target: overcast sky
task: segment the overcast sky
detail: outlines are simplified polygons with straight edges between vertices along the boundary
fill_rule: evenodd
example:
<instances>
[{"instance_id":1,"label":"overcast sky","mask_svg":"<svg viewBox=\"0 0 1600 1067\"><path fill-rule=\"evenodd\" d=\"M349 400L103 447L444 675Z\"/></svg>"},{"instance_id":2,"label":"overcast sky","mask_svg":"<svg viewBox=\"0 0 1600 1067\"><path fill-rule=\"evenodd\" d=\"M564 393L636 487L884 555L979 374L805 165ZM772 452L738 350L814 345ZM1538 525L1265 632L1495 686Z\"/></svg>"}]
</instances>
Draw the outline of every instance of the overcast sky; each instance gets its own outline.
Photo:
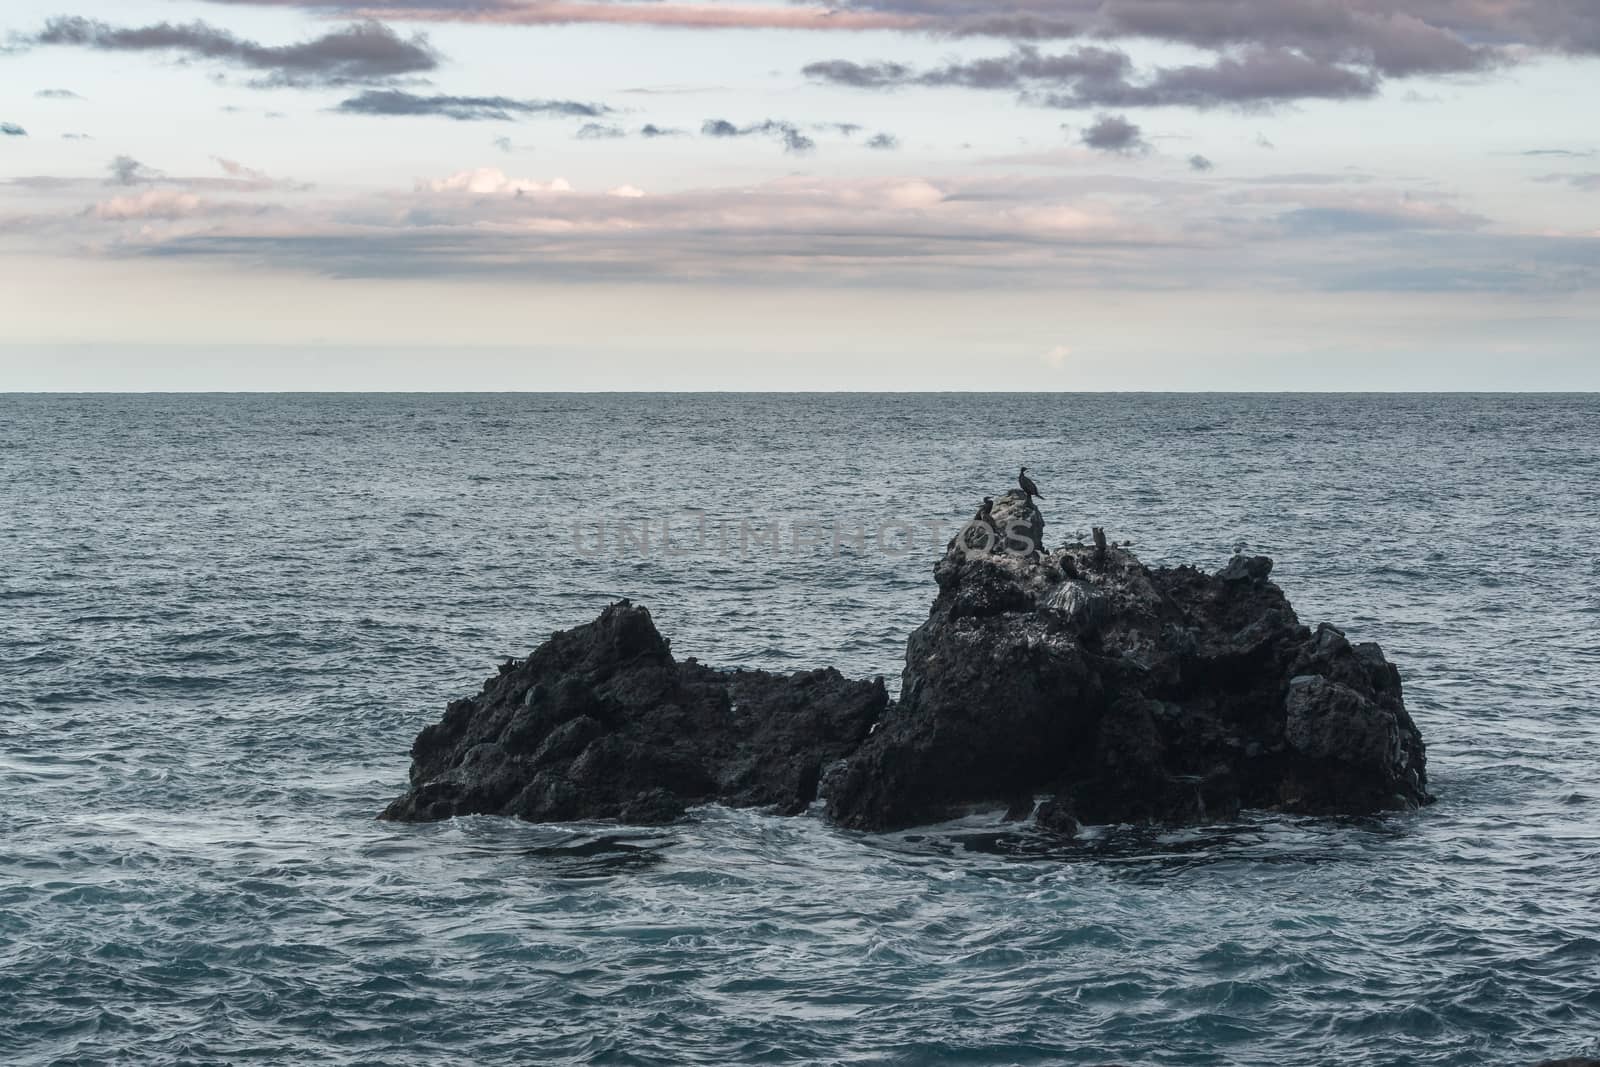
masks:
<instances>
[{"instance_id":1,"label":"overcast sky","mask_svg":"<svg viewBox=\"0 0 1600 1067\"><path fill-rule=\"evenodd\" d=\"M400 0L306 4L283 0L7 0L0 12L0 389L1600 389L1600 2L1580 0L844 0L830 7L757 0Z\"/></svg>"}]
</instances>

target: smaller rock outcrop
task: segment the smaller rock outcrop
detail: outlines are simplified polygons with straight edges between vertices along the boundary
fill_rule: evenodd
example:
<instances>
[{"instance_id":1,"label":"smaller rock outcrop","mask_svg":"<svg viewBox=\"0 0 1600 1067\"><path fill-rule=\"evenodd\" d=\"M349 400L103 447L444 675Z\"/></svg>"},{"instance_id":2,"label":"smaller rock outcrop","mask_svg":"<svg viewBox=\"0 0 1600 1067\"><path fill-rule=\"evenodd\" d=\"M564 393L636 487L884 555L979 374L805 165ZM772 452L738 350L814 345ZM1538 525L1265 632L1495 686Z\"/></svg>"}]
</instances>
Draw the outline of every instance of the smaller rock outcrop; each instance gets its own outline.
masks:
<instances>
[{"instance_id":1,"label":"smaller rock outcrop","mask_svg":"<svg viewBox=\"0 0 1600 1067\"><path fill-rule=\"evenodd\" d=\"M426 821L471 814L511 815L538 822L609 819L644 825L671 821L693 805L717 800L734 807L769 807L785 814L799 813L813 801L823 769L856 749L889 702L882 682L849 681L832 669L785 675L714 670L692 661L677 663L646 609L624 601L607 608L595 622L553 636L525 660L509 662L473 697L452 702L441 721L422 730L412 747L411 788L387 807L383 819Z\"/></svg>"}]
</instances>

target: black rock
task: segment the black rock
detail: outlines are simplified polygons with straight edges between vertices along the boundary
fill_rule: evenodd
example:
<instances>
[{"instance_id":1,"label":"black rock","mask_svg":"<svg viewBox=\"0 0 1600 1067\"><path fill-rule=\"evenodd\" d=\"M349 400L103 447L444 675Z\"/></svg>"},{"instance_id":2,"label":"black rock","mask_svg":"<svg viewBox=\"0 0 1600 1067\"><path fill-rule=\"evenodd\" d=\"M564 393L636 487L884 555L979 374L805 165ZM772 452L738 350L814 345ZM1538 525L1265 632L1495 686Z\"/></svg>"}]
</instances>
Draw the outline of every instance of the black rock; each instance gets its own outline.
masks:
<instances>
[{"instance_id":1,"label":"black rock","mask_svg":"<svg viewBox=\"0 0 1600 1067\"><path fill-rule=\"evenodd\" d=\"M927 622L910 636L900 703L828 784L830 816L845 826L876 831L942 820L974 805L1008 805L1019 791L1053 795L1049 821L1195 823L1230 819L1246 806L1310 813L1366 813L1427 803L1424 745L1404 706L1398 673L1376 645L1353 646L1332 626L1309 632L1275 583L1270 559L1237 557L1215 576L1188 567L1150 570L1123 547L1067 546L1049 555L977 554L954 545L934 571L940 591Z\"/></svg>"},{"instance_id":2,"label":"black rock","mask_svg":"<svg viewBox=\"0 0 1600 1067\"><path fill-rule=\"evenodd\" d=\"M1236 557L1214 576L1189 567L1148 569L1126 547L1073 545L1045 553L1043 520L1033 502L1013 493L995 503L993 528L963 530L934 569L938 592L929 617L909 638L901 700L890 706L882 682L851 682L831 669L792 675L717 671L694 662L677 663L644 608L619 602L586 626L554 636L524 661L512 661L473 698L450 704L442 721L422 731L412 749L411 789L391 804L383 817L411 821L490 812L540 821L615 819L645 824L671 821L692 805L711 801L796 814L824 796L830 818L847 828L883 830L936 822L974 806L994 805L1022 818L1044 797L1034 817L1039 826L1069 836L1083 823L1188 824L1232 819L1244 807L1314 814L1362 814L1428 803L1424 744L1404 705L1399 673L1375 644L1352 645L1334 626L1304 627L1271 576L1271 559Z\"/></svg>"},{"instance_id":3,"label":"black rock","mask_svg":"<svg viewBox=\"0 0 1600 1067\"><path fill-rule=\"evenodd\" d=\"M794 815L812 803L823 769L853 751L884 712L888 698L882 682L852 682L830 669L785 676L756 672L724 673L691 662L677 664L646 610L625 601L607 608L596 622L554 636L522 662L488 680L477 697L451 703L442 721L421 731L412 748L411 788L387 807L383 818L420 822L470 814L513 815L539 822L612 819L638 824L668 823L694 804L717 801L736 807L763 806Z\"/></svg>"}]
</instances>

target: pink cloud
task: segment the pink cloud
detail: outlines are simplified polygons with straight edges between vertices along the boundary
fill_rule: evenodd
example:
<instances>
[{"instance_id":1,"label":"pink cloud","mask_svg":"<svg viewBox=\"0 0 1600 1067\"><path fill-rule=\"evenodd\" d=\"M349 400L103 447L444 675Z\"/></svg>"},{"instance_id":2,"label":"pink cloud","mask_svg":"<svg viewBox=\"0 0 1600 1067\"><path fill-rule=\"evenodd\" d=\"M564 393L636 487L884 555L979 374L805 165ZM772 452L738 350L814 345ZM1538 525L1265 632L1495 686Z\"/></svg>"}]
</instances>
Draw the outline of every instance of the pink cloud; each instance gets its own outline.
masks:
<instances>
[{"instance_id":1,"label":"pink cloud","mask_svg":"<svg viewBox=\"0 0 1600 1067\"><path fill-rule=\"evenodd\" d=\"M597 23L693 29L782 29L858 31L865 30L914 30L928 28L929 18L891 12L838 10L820 6L767 6L732 4L655 2L596 2L592 0L505 0L479 8L465 9L449 6L365 6L354 12L365 17L401 20L423 20L516 25L551 25Z\"/></svg>"}]
</instances>

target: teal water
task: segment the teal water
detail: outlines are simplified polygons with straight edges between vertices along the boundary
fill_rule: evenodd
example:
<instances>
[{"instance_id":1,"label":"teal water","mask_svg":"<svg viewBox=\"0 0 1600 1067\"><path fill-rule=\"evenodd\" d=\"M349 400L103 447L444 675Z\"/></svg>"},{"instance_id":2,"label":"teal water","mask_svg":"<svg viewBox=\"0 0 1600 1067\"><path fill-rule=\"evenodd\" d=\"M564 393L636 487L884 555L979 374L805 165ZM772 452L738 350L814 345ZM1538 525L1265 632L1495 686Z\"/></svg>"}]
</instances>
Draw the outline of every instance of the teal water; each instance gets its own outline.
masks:
<instances>
[{"instance_id":1,"label":"teal water","mask_svg":"<svg viewBox=\"0 0 1600 1067\"><path fill-rule=\"evenodd\" d=\"M0 1063L978 1064L1497 1065L1600 1050L1600 398L1355 396L0 396ZM1180 833L1105 826L1066 848L984 816L900 836L846 835L819 821L708 809L670 829L535 826L483 818L412 828L371 819L403 785L411 736L506 658L626 595L649 605L680 656L778 670L820 665L897 679L906 635L927 613L936 541L1027 462L1057 540L1100 525L1149 560L1220 565L1237 546L1269 554L1300 615L1382 643L1401 669L1441 803L1420 813L1369 820L1300 820L1264 815Z\"/></svg>"}]
</instances>

